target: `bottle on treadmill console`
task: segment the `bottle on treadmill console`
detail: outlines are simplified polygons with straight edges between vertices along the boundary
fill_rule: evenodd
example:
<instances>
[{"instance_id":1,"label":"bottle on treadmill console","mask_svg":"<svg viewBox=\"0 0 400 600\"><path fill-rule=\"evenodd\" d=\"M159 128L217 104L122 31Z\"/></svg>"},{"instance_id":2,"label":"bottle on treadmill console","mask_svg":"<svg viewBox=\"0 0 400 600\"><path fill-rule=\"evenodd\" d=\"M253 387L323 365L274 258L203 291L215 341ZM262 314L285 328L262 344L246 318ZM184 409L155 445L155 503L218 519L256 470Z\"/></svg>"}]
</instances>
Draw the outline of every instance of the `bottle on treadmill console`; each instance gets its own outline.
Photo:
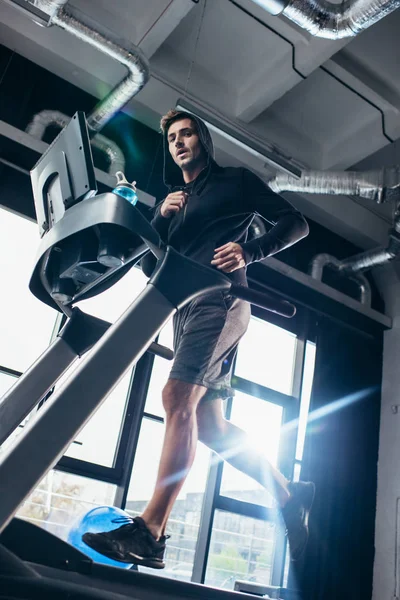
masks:
<instances>
[{"instance_id":1,"label":"bottle on treadmill console","mask_svg":"<svg viewBox=\"0 0 400 600\"><path fill-rule=\"evenodd\" d=\"M126 179L124 173L119 170L116 174L117 182L117 186L111 191L128 200L131 204L135 205L137 203L138 199L136 187L136 181L129 183Z\"/></svg>"},{"instance_id":2,"label":"bottle on treadmill console","mask_svg":"<svg viewBox=\"0 0 400 600\"><path fill-rule=\"evenodd\" d=\"M97 258L97 262L109 268L121 267L125 261L125 257L126 249L122 239L116 236L114 230L110 230L110 227L106 224L99 226L99 244ZM136 188L136 181L129 183L126 178L123 172L119 171L115 175L117 179L117 186L111 191L124 198L133 205L136 205L138 198Z\"/></svg>"}]
</instances>

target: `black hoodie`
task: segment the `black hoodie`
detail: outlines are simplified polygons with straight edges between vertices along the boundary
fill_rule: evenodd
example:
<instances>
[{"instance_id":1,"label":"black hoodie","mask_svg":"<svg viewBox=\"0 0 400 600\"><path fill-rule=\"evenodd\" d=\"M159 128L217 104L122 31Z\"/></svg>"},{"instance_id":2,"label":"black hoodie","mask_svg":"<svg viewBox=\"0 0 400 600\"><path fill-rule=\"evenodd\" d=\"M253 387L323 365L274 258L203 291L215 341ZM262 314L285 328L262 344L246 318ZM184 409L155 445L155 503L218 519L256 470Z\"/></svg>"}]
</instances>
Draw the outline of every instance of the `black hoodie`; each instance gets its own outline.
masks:
<instances>
[{"instance_id":1,"label":"black hoodie","mask_svg":"<svg viewBox=\"0 0 400 600\"><path fill-rule=\"evenodd\" d=\"M182 118L189 118L196 123L200 140L207 154L207 165L194 181L188 184L184 183L181 169L175 164L169 152L167 135L164 136L164 182L170 192L184 189L188 194L187 201L183 209L170 218L164 218L160 213L162 201L155 208L155 213L152 223L164 242L191 259L211 267L215 249L229 242L235 242L241 245L244 251L246 265L272 255L300 240L308 234L308 225L302 215L287 201L275 193L258 177L247 168L222 168L215 162L213 144L209 131L202 120L189 113L182 113ZM248 229L255 215L259 215L273 226L267 233L248 242L247 237ZM227 275L237 283L246 284L246 268L241 268Z\"/></svg>"}]
</instances>

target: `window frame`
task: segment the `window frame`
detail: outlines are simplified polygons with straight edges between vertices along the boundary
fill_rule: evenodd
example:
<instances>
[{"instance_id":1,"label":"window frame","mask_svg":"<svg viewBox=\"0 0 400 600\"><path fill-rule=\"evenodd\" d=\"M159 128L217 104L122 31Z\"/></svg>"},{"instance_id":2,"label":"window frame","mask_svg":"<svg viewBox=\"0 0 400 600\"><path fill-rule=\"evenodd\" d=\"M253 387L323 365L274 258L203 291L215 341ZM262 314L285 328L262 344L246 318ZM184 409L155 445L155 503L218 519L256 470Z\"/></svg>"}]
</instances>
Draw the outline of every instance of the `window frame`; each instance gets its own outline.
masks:
<instances>
[{"instance_id":1,"label":"window frame","mask_svg":"<svg viewBox=\"0 0 400 600\"><path fill-rule=\"evenodd\" d=\"M223 459L215 461L215 456L214 461L210 464L195 555L191 582L201 583L205 582L214 518L217 510L262 520L274 520L275 511L260 505L250 503L227 497L220 493L224 463ZM309 329L310 319L309 312L305 309L298 311L295 325L262 309L252 306L252 316L256 317L269 322L295 334L297 339L296 344L293 371L292 395L288 395L252 382L236 375L234 389L248 393L262 400L277 404L283 407L282 426L299 418L301 394L305 359L306 343L309 338ZM289 480L293 477L294 467L297 462L296 455L297 426L279 451L278 468ZM283 531L277 535L270 585L282 587L283 582L287 549L287 543ZM232 399L228 399L226 416L229 420L232 407Z\"/></svg>"}]
</instances>

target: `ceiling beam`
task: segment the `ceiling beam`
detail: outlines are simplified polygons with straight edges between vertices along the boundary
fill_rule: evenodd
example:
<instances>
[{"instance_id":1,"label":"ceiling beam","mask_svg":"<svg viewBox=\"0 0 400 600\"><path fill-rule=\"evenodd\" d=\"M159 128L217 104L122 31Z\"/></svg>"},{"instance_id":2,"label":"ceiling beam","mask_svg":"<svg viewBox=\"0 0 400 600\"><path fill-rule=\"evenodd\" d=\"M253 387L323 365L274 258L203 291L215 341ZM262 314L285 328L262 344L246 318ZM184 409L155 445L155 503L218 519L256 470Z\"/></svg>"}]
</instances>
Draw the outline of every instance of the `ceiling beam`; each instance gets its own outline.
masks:
<instances>
[{"instance_id":1,"label":"ceiling beam","mask_svg":"<svg viewBox=\"0 0 400 600\"><path fill-rule=\"evenodd\" d=\"M264 68L258 69L258 78L238 93L236 108L236 117L247 124L254 120L260 115L274 102L300 83L345 46L350 42L346 39L333 41L319 38L314 38L288 21L272 16L255 4L249 4L248 8L239 4L236 0L231 0L232 4L246 16L248 23L253 22L254 34L262 35L259 40L262 46L262 40L269 36L274 38L274 46L277 51L273 57L269 56L260 59L260 63Z\"/></svg>"},{"instance_id":2,"label":"ceiling beam","mask_svg":"<svg viewBox=\"0 0 400 600\"><path fill-rule=\"evenodd\" d=\"M138 46L142 49L147 58L150 58L159 48L176 28L187 14L198 4L193 0L171 0L167 7L161 13L157 19L149 29L142 39L138 42Z\"/></svg>"}]
</instances>

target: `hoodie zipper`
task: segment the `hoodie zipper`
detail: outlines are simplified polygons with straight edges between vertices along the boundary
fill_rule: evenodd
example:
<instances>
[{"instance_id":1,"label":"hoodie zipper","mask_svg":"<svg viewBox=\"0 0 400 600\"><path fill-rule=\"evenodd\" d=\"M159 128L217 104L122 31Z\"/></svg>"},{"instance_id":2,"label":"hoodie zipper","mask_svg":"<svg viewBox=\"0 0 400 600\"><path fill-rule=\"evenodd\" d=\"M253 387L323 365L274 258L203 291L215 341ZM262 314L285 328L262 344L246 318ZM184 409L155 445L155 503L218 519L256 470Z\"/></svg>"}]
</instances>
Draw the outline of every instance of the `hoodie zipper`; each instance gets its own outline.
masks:
<instances>
[{"instance_id":1,"label":"hoodie zipper","mask_svg":"<svg viewBox=\"0 0 400 600\"><path fill-rule=\"evenodd\" d=\"M187 193L187 199L184 207L182 223L182 226L185 222L187 207L188 202L194 190L195 185L190 185L189 187L189 191L184 193ZM206 165L199 174L196 179L198 179L199 175L204 171L209 168L209 163L208 160ZM183 187L182 190L185 191L185 187Z\"/></svg>"},{"instance_id":2,"label":"hoodie zipper","mask_svg":"<svg viewBox=\"0 0 400 600\"><path fill-rule=\"evenodd\" d=\"M186 186L181 189L187 194L187 196L186 201L184 207L183 214L182 225L184 224L186 216L187 206L189 200L191 196L192 191L191 187L186 188ZM188 191L185 190L188 189Z\"/></svg>"}]
</instances>

